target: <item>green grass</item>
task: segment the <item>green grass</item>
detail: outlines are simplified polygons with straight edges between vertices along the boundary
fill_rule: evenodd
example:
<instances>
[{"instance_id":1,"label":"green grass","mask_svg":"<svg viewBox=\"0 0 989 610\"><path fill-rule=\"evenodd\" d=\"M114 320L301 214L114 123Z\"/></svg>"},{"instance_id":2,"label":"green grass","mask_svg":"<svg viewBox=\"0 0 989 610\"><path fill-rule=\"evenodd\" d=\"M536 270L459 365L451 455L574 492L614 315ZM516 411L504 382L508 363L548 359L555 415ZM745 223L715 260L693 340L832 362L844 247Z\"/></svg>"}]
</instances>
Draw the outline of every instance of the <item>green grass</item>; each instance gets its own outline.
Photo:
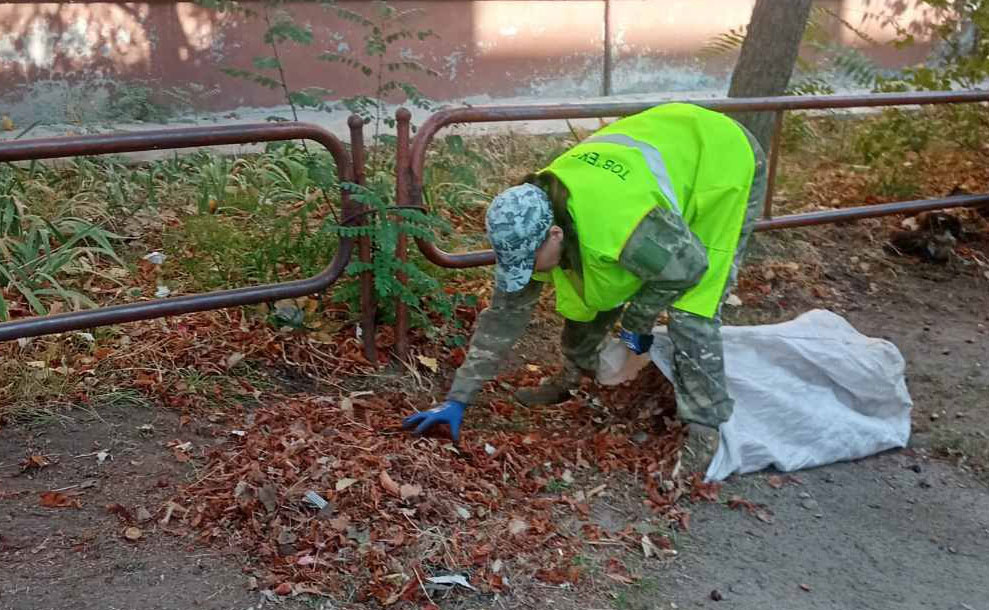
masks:
<instances>
[{"instance_id":1,"label":"green grass","mask_svg":"<svg viewBox=\"0 0 989 610\"><path fill-rule=\"evenodd\" d=\"M561 493L565 491L571 487L572 485L560 479L551 479L546 485L545 490L549 493Z\"/></svg>"},{"instance_id":2,"label":"green grass","mask_svg":"<svg viewBox=\"0 0 989 610\"><path fill-rule=\"evenodd\" d=\"M123 409L139 409L150 408L152 405L145 396L135 390L127 389L121 389L102 394L93 398L93 405L100 407Z\"/></svg>"},{"instance_id":3,"label":"green grass","mask_svg":"<svg viewBox=\"0 0 989 610\"><path fill-rule=\"evenodd\" d=\"M72 417L67 414L65 406L56 404L46 405L38 405L18 404L0 408L0 414L4 421L29 429L47 428L56 425L67 425L73 421Z\"/></svg>"},{"instance_id":4,"label":"green grass","mask_svg":"<svg viewBox=\"0 0 989 610\"><path fill-rule=\"evenodd\" d=\"M643 578L637 582L612 593L613 599L612 604L616 610L645 610L653 608L661 607L657 595L659 587L657 582L649 578Z\"/></svg>"},{"instance_id":5,"label":"green grass","mask_svg":"<svg viewBox=\"0 0 989 610\"><path fill-rule=\"evenodd\" d=\"M117 389L102 393L98 392L88 398L85 404L58 394L68 386L62 385L49 385L46 391L37 391L41 388L35 387L34 391L26 391L22 386L21 391L25 391L20 400L0 407L0 415L7 422L30 429L46 428L55 425L67 425L75 421L73 410L82 409L96 413L98 409L145 409L151 407L151 402L138 392L128 389Z\"/></svg>"}]
</instances>

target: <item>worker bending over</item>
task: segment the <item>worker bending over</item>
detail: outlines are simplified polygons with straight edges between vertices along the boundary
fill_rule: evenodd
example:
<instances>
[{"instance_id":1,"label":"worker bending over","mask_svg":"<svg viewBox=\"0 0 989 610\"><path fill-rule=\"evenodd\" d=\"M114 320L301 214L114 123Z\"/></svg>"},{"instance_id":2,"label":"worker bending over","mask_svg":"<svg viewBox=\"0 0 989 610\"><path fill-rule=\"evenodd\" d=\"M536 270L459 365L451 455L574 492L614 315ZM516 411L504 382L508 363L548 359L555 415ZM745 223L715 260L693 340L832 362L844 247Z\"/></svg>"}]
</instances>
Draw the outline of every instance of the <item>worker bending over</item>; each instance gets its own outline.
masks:
<instances>
[{"instance_id":1,"label":"worker bending over","mask_svg":"<svg viewBox=\"0 0 989 610\"><path fill-rule=\"evenodd\" d=\"M514 396L529 407L566 401L584 374L595 375L602 343L618 321L622 342L634 355L649 351L653 340L652 330L661 312L669 311L669 334L674 347L673 368L678 418L689 424L690 460L696 467L707 462L716 448L718 426L730 418L734 402L727 392L720 329L722 304L734 282L750 235L761 210L766 188L765 155L755 138L738 123L723 114L689 104L668 103L617 121L593 134L520 184L497 194L486 213L486 231L496 256L495 287L490 306L480 314L465 362L457 372L446 400L435 408L407 417L402 424L420 434L437 424L446 423L457 442L464 411L485 382L492 379L527 326L544 284L554 284L557 312L564 317L562 370L536 387L519 389Z\"/></svg>"}]
</instances>

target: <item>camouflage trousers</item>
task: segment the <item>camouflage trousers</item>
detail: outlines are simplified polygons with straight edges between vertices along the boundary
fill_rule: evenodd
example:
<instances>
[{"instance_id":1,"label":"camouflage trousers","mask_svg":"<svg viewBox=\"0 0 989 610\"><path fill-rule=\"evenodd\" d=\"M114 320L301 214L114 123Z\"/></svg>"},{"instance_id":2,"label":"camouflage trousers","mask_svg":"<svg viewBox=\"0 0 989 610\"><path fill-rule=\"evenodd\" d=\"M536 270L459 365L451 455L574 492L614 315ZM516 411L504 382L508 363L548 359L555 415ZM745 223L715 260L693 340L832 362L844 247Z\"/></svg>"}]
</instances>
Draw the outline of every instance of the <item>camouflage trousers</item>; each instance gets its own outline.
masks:
<instances>
[{"instance_id":1,"label":"camouflage trousers","mask_svg":"<svg viewBox=\"0 0 989 610\"><path fill-rule=\"evenodd\" d=\"M717 427L731 416L734 403L727 390L724 368L721 332L721 309L727 296L736 284L738 271L743 261L750 237L763 209L767 185L767 164L764 152L752 134L745 130L755 155L755 170L740 238L729 277L717 313L711 318L706 318L670 307L668 331L674 348L673 367L678 416L681 420L713 427ZM591 322L566 321L562 337L562 350L566 360L562 377L572 381L579 379L580 371L595 371L598 364L598 355L603 341L621 316L624 308L602 312ZM673 303L686 291L670 291L667 302Z\"/></svg>"}]
</instances>

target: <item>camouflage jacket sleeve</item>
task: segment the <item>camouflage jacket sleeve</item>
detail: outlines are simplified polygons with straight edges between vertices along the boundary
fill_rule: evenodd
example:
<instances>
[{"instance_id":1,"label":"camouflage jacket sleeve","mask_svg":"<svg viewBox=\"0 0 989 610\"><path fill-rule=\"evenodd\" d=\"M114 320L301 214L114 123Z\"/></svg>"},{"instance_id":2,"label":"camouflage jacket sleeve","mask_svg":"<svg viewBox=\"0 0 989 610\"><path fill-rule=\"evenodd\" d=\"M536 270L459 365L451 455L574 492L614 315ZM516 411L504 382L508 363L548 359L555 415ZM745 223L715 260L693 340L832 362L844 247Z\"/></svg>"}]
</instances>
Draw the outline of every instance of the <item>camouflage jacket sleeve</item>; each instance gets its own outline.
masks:
<instances>
[{"instance_id":1,"label":"camouflage jacket sleeve","mask_svg":"<svg viewBox=\"0 0 989 610\"><path fill-rule=\"evenodd\" d=\"M709 266L705 247L690 230L678 211L657 208L648 214L632 234L620 257L620 264L626 269L638 276L644 283L640 290L632 298L623 315L622 326L632 332L642 334L650 333L660 313L669 307L685 291L700 281Z\"/></svg>"},{"instance_id":2,"label":"camouflage jacket sleeve","mask_svg":"<svg viewBox=\"0 0 989 610\"><path fill-rule=\"evenodd\" d=\"M489 307L479 315L466 360L457 371L447 399L469 404L484 383L494 378L514 345L526 328L541 292L543 283L532 280L521 292L507 293L496 289Z\"/></svg>"}]
</instances>

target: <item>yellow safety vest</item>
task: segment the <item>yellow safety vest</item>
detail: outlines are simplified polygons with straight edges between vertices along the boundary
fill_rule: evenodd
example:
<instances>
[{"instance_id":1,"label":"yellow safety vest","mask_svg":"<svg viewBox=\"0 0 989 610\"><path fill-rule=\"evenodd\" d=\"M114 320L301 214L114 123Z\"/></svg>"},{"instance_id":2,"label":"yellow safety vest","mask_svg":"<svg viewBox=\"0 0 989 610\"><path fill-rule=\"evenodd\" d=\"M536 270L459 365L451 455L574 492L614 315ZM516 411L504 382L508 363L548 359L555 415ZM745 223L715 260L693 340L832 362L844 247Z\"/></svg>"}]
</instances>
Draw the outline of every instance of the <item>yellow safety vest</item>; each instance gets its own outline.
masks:
<instances>
[{"instance_id":1,"label":"yellow safety vest","mask_svg":"<svg viewBox=\"0 0 989 610\"><path fill-rule=\"evenodd\" d=\"M753 151L742 128L726 115L689 104L671 102L622 119L600 130L553 161L544 171L554 174L570 192L568 204L579 242L582 274L558 268L548 273L534 273L534 279L554 282L558 313L575 321L591 321L598 312L609 311L627 302L642 287L642 280L619 265L620 256L633 231L650 211L657 207L678 212L707 250L708 269L699 282L674 303L675 308L709 318L715 314L728 278L743 223L755 165Z\"/></svg>"}]
</instances>

